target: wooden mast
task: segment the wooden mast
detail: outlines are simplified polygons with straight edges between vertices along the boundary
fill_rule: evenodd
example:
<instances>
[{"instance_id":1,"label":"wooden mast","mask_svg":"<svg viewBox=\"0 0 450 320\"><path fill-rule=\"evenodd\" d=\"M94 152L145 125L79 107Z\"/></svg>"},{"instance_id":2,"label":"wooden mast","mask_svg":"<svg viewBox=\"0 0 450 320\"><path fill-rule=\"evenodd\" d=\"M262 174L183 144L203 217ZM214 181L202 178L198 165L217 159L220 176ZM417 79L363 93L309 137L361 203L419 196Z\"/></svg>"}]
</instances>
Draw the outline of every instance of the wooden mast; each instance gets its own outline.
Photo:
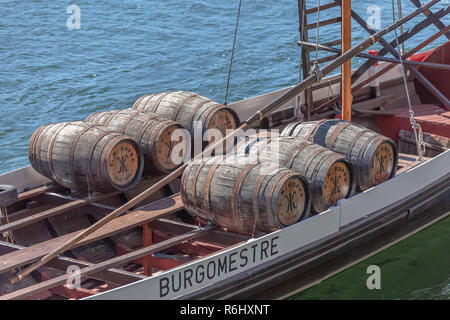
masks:
<instances>
[{"instance_id":1,"label":"wooden mast","mask_svg":"<svg viewBox=\"0 0 450 320\"><path fill-rule=\"evenodd\" d=\"M344 120L351 121L351 106L352 102L351 81L351 59L350 59L344 63L341 68L342 80L341 84L342 92L342 119ZM351 0L343 0L341 10L341 50L343 54L351 48Z\"/></svg>"}]
</instances>

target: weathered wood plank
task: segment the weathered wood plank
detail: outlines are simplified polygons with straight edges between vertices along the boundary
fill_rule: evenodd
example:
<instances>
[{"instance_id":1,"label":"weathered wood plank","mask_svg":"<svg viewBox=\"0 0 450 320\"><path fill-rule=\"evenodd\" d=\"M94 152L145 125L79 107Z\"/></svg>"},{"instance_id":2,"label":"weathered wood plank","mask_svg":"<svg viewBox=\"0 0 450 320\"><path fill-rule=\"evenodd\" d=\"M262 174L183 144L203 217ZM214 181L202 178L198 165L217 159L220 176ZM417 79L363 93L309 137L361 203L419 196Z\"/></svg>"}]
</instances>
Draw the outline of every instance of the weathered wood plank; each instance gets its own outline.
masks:
<instances>
[{"instance_id":1,"label":"weathered wood plank","mask_svg":"<svg viewBox=\"0 0 450 320\"><path fill-rule=\"evenodd\" d=\"M198 237L217 227L214 226L207 226L201 229L194 230L185 234L181 235L135 251L130 253L113 258L103 262L86 267L80 270L80 276L86 276L130 261L168 248L172 246ZM7 300L20 299L30 295L65 283L73 274L65 274L54 278L31 286L2 296L0 296L0 300Z\"/></svg>"},{"instance_id":2,"label":"weathered wood plank","mask_svg":"<svg viewBox=\"0 0 450 320\"><path fill-rule=\"evenodd\" d=\"M392 102L396 98L392 95L384 95L386 96L381 96L371 99L356 103L352 105L353 110L358 110L356 111L365 110L372 110L384 106L390 102Z\"/></svg>"},{"instance_id":3,"label":"weathered wood plank","mask_svg":"<svg viewBox=\"0 0 450 320\"><path fill-rule=\"evenodd\" d=\"M15 230L32 224L38 221L66 212L97 201L100 201L118 194L122 192L117 191L111 193L99 195L99 196L80 199L60 205L56 207L40 212L10 223L0 226L0 233Z\"/></svg>"},{"instance_id":4,"label":"weathered wood plank","mask_svg":"<svg viewBox=\"0 0 450 320\"><path fill-rule=\"evenodd\" d=\"M341 17L338 17L334 18L321 21L319 21L319 27L321 27L336 23L340 22L341 21ZM309 30L316 28L317 28L317 23L315 22L307 25L306 24L306 29Z\"/></svg>"},{"instance_id":5,"label":"weathered wood plank","mask_svg":"<svg viewBox=\"0 0 450 320\"><path fill-rule=\"evenodd\" d=\"M131 213L117 218L106 224L103 228L98 230L87 237L78 242L76 246L85 244L116 234L120 232L169 215L182 209L183 205L179 194L159 200L152 204L144 207ZM75 232L34 245L12 253L1 256L0 267L0 273L10 270L29 263L42 257L72 238L82 230Z\"/></svg>"},{"instance_id":6,"label":"weathered wood plank","mask_svg":"<svg viewBox=\"0 0 450 320\"><path fill-rule=\"evenodd\" d=\"M331 8L336 7L337 5L337 4L332 2L332 3L325 4L318 7L315 7L305 10L305 13L308 14L316 13L318 10L319 9L321 11Z\"/></svg>"},{"instance_id":7,"label":"weathered wood plank","mask_svg":"<svg viewBox=\"0 0 450 320\"><path fill-rule=\"evenodd\" d=\"M20 201L32 198L43 194L55 188L54 186L43 186L41 187L35 188L28 191L25 191L18 194L18 201Z\"/></svg>"},{"instance_id":8,"label":"weathered wood plank","mask_svg":"<svg viewBox=\"0 0 450 320\"><path fill-rule=\"evenodd\" d=\"M112 268L110 269L104 270L89 276L90 278L118 285L123 285L131 283L140 280L147 278L142 275L136 274L118 269ZM69 266L77 266L82 268L94 265L92 263L62 256L58 256L58 257L48 263L47 266L48 267L64 271L66 271ZM15 244L7 243L9 242L0 241L0 248L2 249L2 253L9 252L15 252L19 250L23 250L25 247Z\"/></svg>"}]
</instances>

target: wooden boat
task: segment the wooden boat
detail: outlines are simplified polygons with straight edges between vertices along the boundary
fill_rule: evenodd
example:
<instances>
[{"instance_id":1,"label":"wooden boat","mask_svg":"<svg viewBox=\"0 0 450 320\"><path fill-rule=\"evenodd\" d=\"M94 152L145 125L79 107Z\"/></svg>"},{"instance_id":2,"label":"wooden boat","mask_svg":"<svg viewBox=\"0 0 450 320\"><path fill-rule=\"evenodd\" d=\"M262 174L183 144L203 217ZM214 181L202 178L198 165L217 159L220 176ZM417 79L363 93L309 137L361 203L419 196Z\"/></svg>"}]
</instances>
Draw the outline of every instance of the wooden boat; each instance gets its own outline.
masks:
<instances>
[{"instance_id":1,"label":"wooden boat","mask_svg":"<svg viewBox=\"0 0 450 320\"><path fill-rule=\"evenodd\" d=\"M269 233L257 232L253 234L238 233L211 224L185 211L176 181L82 239L74 246L55 257L18 281L11 281L12 275L22 272L22 268L50 253L82 231L87 229L164 176L141 179L138 185L126 191L120 190L92 195L83 191L73 192L52 182L29 166L1 175L0 184L16 186L18 197L2 210L0 252L0 299L226 299L283 298L311 286L447 217L450 213L450 103L450 87L438 80L449 76L450 42L429 52L412 55L443 34L450 39L450 29L438 20L447 15L450 6L435 13L428 12L418 29L434 23L441 31L414 49L405 64L411 71L407 78L410 98L416 115L415 119L422 127L425 147L424 162L418 161L416 142L409 123L409 109L400 65L387 61L373 66L373 60L353 72L353 77L360 77L353 87L352 121L394 139L400 152L395 177L340 201L333 207L287 227ZM325 78L281 104L277 110L260 119L260 128L283 128L290 123L302 120L331 119L339 115L330 105L338 99L331 92L340 92L341 74ZM249 118L263 106L284 96L292 87L229 104L241 121ZM300 6L307 15L318 11ZM373 74L377 80L375 87L363 86L372 82ZM402 41L406 41L413 33L403 33ZM340 0L323 6L336 7ZM383 59L381 51L376 58ZM422 73L427 75L425 82Z\"/></svg>"}]
</instances>

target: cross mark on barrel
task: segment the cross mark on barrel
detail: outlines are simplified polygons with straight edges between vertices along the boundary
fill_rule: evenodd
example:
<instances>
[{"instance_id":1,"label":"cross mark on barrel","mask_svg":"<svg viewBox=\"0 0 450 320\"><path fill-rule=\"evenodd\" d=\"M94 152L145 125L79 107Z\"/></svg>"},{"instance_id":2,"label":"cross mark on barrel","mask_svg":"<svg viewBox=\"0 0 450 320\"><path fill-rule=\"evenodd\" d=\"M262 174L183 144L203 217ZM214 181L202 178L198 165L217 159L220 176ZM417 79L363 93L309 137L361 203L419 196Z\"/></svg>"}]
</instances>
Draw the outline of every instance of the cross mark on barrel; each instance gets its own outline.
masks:
<instances>
[{"instance_id":1,"label":"cross mark on barrel","mask_svg":"<svg viewBox=\"0 0 450 320\"><path fill-rule=\"evenodd\" d=\"M128 155L124 155L117 157L117 161L118 160L120 165L119 169L119 173L126 172L128 171L128 168L126 166L126 161L128 157Z\"/></svg>"},{"instance_id":2,"label":"cross mark on barrel","mask_svg":"<svg viewBox=\"0 0 450 320\"><path fill-rule=\"evenodd\" d=\"M297 192L295 190L291 193L289 193L285 195L286 200L287 198L288 203L287 212L297 209L297 207L294 201L294 197Z\"/></svg>"},{"instance_id":3,"label":"cross mark on barrel","mask_svg":"<svg viewBox=\"0 0 450 320\"><path fill-rule=\"evenodd\" d=\"M334 195L341 192L339 188L340 180L341 180L341 176L335 176L331 178L333 185L332 195Z\"/></svg>"},{"instance_id":4,"label":"cross mark on barrel","mask_svg":"<svg viewBox=\"0 0 450 320\"><path fill-rule=\"evenodd\" d=\"M165 146L166 145L168 150L167 157L170 157L174 145L172 141L171 140L167 142L165 142Z\"/></svg>"},{"instance_id":5,"label":"cross mark on barrel","mask_svg":"<svg viewBox=\"0 0 450 320\"><path fill-rule=\"evenodd\" d=\"M385 170L384 162L386 158L384 156L380 156L379 159L379 168L378 173L383 173Z\"/></svg>"}]
</instances>

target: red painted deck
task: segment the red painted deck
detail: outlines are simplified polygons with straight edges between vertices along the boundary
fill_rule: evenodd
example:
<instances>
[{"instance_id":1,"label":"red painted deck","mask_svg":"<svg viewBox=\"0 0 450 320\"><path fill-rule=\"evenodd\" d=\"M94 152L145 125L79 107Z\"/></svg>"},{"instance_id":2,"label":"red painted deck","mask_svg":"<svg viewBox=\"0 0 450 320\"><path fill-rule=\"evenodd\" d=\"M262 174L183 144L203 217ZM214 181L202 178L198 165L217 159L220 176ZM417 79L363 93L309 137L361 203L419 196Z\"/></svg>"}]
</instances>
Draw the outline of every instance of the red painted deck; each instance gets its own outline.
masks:
<instances>
[{"instance_id":1,"label":"red painted deck","mask_svg":"<svg viewBox=\"0 0 450 320\"><path fill-rule=\"evenodd\" d=\"M450 138L450 112L445 109L435 105L425 104L427 105L423 105L412 107L415 114L416 122L420 124L424 132ZM401 110L395 115L378 115L374 117L377 124L382 129L382 134L398 142L398 134L401 129L411 131L410 117L408 109L406 108Z\"/></svg>"}]
</instances>

